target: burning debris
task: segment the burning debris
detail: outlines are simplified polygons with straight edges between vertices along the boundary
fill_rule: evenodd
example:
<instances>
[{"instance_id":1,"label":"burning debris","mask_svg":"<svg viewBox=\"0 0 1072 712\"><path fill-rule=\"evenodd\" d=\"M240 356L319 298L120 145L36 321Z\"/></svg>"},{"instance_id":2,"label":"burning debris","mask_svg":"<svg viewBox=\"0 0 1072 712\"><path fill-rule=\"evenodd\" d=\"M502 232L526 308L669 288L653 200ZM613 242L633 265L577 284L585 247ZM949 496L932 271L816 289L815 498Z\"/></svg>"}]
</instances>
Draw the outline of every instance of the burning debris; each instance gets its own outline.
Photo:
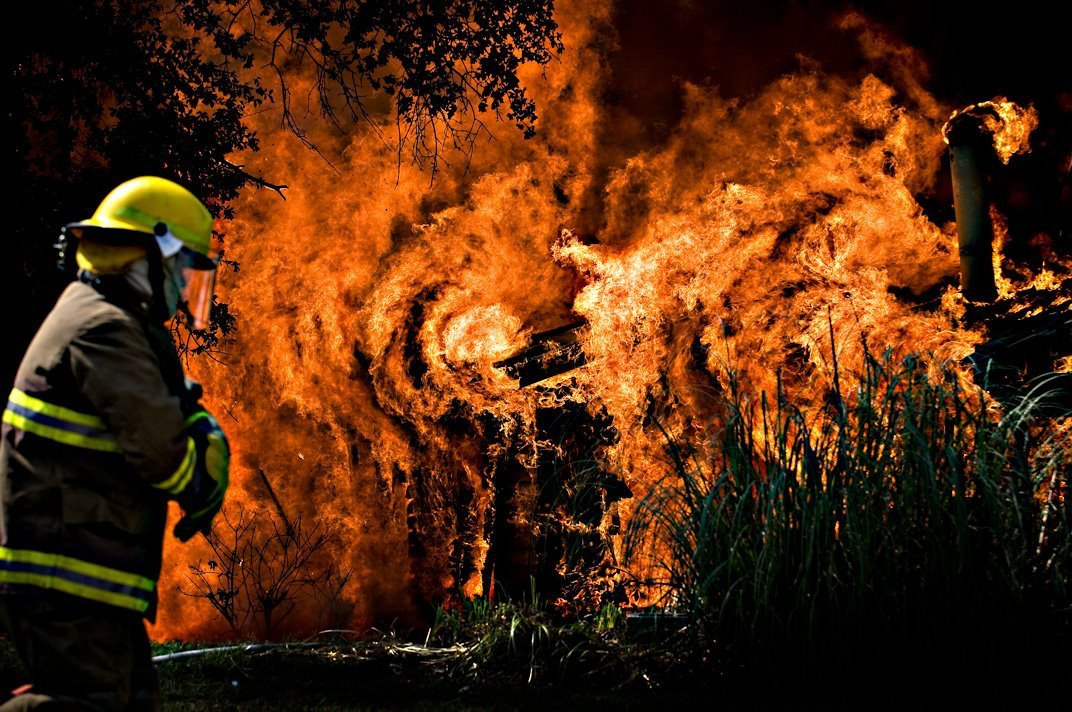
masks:
<instances>
[{"instance_id":1,"label":"burning debris","mask_svg":"<svg viewBox=\"0 0 1072 712\"><path fill-rule=\"evenodd\" d=\"M993 301L998 295L994 274L993 231L984 182L984 165L988 158L996 156L1006 165L1014 154L1029 150L1028 138L1038 121L1033 109L1024 110L1002 97L992 101L975 104L953 114L941 131L949 148L961 267L961 290L967 300L983 302Z\"/></svg>"},{"instance_id":2,"label":"burning debris","mask_svg":"<svg viewBox=\"0 0 1072 712\"><path fill-rule=\"evenodd\" d=\"M544 381L582 366L586 361L580 344L578 331L585 326L585 322L576 322L533 335L530 345L520 353L493 364L497 368L503 369L510 377L518 379L520 388Z\"/></svg>"},{"instance_id":3,"label":"burning debris","mask_svg":"<svg viewBox=\"0 0 1072 712\"><path fill-rule=\"evenodd\" d=\"M1038 122L1033 109L1023 109L1001 97L974 105L953 113L942 132L949 149L961 268L961 293L971 306L966 320L986 331L988 339L967 358L977 382L999 398L1007 398L1023 390L1033 380L1051 373L1065 355L1072 354L1072 304L1067 296L1072 288L1072 276L1067 274L1036 287L1034 283L1017 290L1005 279L1000 294L995 275L1001 273L1001 258L993 251L994 229L985 181L988 167L998 169L1017 153L1029 151L1029 135ZM1072 404L1072 385L1066 384L1069 373L1050 378L1049 387L1064 392L1063 400Z\"/></svg>"}]
</instances>

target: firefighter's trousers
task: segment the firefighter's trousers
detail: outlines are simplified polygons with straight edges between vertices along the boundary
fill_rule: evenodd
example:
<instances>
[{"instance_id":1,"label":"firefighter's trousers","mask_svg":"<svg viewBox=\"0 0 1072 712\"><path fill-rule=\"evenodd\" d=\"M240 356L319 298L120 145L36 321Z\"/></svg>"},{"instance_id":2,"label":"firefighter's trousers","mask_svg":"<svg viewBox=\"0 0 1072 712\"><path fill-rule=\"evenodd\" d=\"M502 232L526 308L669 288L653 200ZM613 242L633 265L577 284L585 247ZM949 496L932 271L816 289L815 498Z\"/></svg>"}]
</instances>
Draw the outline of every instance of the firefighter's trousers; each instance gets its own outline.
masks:
<instances>
[{"instance_id":1,"label":"firefighter's trousers","mask_svg":"<svg viewBox=\"0 0 1072 712\"><path fill-rule=\"evenodd\" d=\"M23 710L91 710L95 711L160 710L159 692L143 618L134 613L45 591L32 594L0 596L0 628L14 644L32 685L32 690L15 696L0 707L0 712Z\"/></svg>"}]
</instances>

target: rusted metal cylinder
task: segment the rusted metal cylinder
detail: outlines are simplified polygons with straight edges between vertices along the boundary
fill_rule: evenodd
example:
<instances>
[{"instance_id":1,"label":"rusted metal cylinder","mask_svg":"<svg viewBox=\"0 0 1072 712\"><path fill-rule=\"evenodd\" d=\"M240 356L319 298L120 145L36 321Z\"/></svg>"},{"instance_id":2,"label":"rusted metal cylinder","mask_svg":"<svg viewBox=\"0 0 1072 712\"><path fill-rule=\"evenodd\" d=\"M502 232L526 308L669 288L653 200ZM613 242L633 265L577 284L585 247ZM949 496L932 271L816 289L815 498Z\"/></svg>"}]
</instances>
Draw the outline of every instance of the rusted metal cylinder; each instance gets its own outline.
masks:
<instances>
[{"instance_id":1,"label":"rusted metal cylinder","mask_svg":"<svg viewBox=\"0 0 1072 712\"><path fill-rule=\"evenodd\" d=\"M981 164L993 150L988 136L975 126L968 125L959 130L951 130L948 135L956 222L958 234L962 292L968 300L983 302L993 302L997 296L992 257L993 226L989 215Z\"/></svg>"}]
</instances>

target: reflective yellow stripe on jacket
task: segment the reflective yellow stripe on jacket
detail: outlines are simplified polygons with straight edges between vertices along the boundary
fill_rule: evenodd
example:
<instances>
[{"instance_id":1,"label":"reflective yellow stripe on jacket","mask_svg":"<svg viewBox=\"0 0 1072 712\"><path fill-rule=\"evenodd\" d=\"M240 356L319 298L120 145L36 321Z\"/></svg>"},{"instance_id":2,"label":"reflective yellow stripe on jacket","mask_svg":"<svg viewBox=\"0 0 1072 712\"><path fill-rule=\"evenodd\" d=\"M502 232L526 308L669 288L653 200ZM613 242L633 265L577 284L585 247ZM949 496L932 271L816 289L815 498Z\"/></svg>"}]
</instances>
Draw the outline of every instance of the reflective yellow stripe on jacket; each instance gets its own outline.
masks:
<instances>
[{"instance_id":1,"label":"reflective yellow stripe on jacket","mask_svg":"<svg viewBox=\"0 0 1072 712\"><path fill-rule=\"evenodd\" d=\"M187 446L184 458L176 470L168 479L153 486L175 495L180 494L192 480L194 474L196 462L196 447L193 438L187 438Z\"/></svg>"},{"instance_id":2,"label":"reflective yellow stripe on jacket","mask_svg":"<svg viewBox=\"0 0 1072 712\"><path fill-rule=\"evenodd\" d=\"M105 452L121 452L118 443L102 419L95 415L84 413L51 403L29 395L18 389L13 389L3 415L3 422L20 430L67 445Z\"/></svg>"},{"instance_id":3,"label":"reflective yellow stripe on jacket","mask_svg":"<svg viewBox=\"0 0 1072 712\"><path fill-rule=\"evenodd\" d=\"M139 612L146 612L154 595L155 582L145 577L58 554L22 549L0 547L0 582L26 585L55 590L88 599Z\"/></svg>"}]
</instances>

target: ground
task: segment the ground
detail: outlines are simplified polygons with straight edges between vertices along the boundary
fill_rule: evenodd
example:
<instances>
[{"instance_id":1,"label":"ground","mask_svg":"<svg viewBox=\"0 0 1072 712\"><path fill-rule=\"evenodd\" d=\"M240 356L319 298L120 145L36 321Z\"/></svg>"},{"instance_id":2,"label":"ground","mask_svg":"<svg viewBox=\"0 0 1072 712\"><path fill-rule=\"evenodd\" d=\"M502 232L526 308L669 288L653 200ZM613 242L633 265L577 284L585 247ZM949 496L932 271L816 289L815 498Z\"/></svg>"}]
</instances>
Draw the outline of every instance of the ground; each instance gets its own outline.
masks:
<instances>
[{"instance_id":1,"label":"ground","mask_svg":"<svg viewBox=\"0 0 1072 712\"><path fill-rule=\"evenodd\" d=\"M383 645L358 644L314 649L274 649L256 652L226 651L189 659L158 663L165 710L248 709L281 710L509 710L554 709L614 710L651 709L665 694L580 689L566 691L549 688L482 686L447 674L440 661L402 652L393 653ZM25 681L13 650L8 642L0 640L0 689L9 690ZM155 645L155 654L166 654L179 649L176 645ZM198 647L186 644L183 649Z\"/></svg>"},{"instance_id":2,"label":"ground","mask_svg":"<svg viewBox=\"0 0 1072 712\"><path fill-rule=\"evenodd\" d=\"M910 684L845 693L845 682L835 675L810 687L772 698L767 690L750 689L733 692L701 680L688 689L676 683L652 690L536 685L468 680L446 664L444 655L419 651L420 646L381 641L308 648L275 648L257 651L223 651L193 658L158 663L165 710L408 710L457 712L483 710L567 710L600 711L720 709L729 712L758 712L762 710L803 710L810 712L976 709L1008 709L1029 701L1018 694L1015 700L975 697L967 681L950 686L941 697L932 689L911 693ZM25 681L11 645L0 639L0 689L8 690ZM157 656L199 646L154 645ZM1052 703L1031 701L1035 709L1061 709Z\"/></svg>"}]
</instances>

